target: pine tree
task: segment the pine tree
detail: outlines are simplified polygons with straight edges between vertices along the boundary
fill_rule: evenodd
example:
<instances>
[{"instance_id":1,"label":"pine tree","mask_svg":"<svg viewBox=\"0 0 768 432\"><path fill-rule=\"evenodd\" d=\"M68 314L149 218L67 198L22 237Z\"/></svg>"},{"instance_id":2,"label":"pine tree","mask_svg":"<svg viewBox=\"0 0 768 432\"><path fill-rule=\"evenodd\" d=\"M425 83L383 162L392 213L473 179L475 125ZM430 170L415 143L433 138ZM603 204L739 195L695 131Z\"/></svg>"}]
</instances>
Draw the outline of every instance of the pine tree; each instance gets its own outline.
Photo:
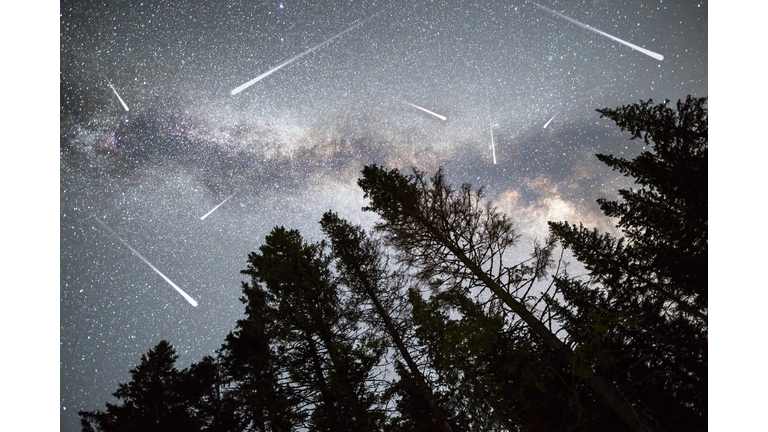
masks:
<instances>
[{"instance_id":1,"label":"pine tree","mask_svg":"<svg viewBox=\"0 0 768 432\"><path fill-rule=\"evenodd\" d=\"M151 431L182 431L203 429L200 420L187 410L190 395L180 391L181 374L175 367L177 356L175 350L167 341L163 340L150 350L146 355L142 354L139 365L130 370L132 380L128 383L121 383L113 395L123 403L117 405L106 403L107 411L79 412L84 431L94 430L94 424L97 430L108 432L117 432L138 430Z\"/></svg>"},{"instance_id":2,"label":"pine tree","mask_svg":"<svg viewBox=\"0 0 768 432\"><path fill-rule=\"evenodd\" d=\"M276 320L276 346L284 360L283 368L294 383L302 389L303 403L313 405L310 415L310 426L316 430L351 431L374 430L383 418L383 414L373 408L377 398L367 385L371 372L383 353L376 341L359 336L357 326L357 312L344 301L329 268L329 261L324 252L325 244L306 244L298 231L277 227L269 234L257 253L249 254L249 267L241 273L251 276L251 283L245 288L248 298L262 296L274 313L270 316Z\"/></svg>"},{"instance_id":3,"label":"pine tree","mask_svg":"<svg viewBox=\"0 0 768 432\"><path fill-rule=\"evenodd\" d=\"M237 412L242 418L241 430L268 431L278 431L285 432L294 430L305 421L306 415L301 409L303 395L281 378L281 372L285 361L283 353L276 349L275 340L279 331L276 311L267 304L267 292L243 283L244 296L240 299L245 305L245 318L238 321L235 331L229 333L219 353L228 385L228 395Z\"/></svg>"},{"instance_id":4,"label":"pine tree","mask_svg":"<svg viewBox=\"0 0 768 432\"><path fill-rule=\"evenodd\" d=\"M560 320L579 348L578 353L622 389L622 394L645 412L663 430L706 430L707 403L707 119L706 98L689 98L678 102L676 112L667 102L653 106L651 100L615 109L597 110L647 146L652 144L653 151L644 151L632 160L597 154L598 159L634 180L639 188L618 191L622 201L597 200L606 215L617 218L623 235L619 238L565 222L550 223L550 229L589 271L590 281L559 277L557 283L563 300L553 302Z\"/></svg>"},{"instance_id":5,"label":"pine tree","mask_svg":"<svg viewBox=\"0 0 768 432\"><path fill-rule=\"evenodd\" d=\"M461 295L469 296L472 289L487 294L497 309L509 311L525 325L528 331L550 349L563 370L570 370L588 385L595 395L634 431L646 431L655 429L646 416L638 412L605 377L599 375L565 342L556 336L544 317L527 304L523 269L533 269L532 282L545 276L552 250L552 243L548 241L545 247L535 251L536 261L532 266L520 267L503 265L504 252L515 243L516 237L510 219L482 200L482 190L473 191L470 185L463 185L457 194L447 183L441 169L430 180L416 169L411 177L373 165L364 167L363 176L358 183L371 203L363 209L376 212L383 219L376 227L385 234L386 241L400 252L403 262L419 268L421 276L446 282Z\"/></svg>"},{"instance_id":6,"label":"pine tree","mask_svg":"<svg viewBox=\"0 0 768 432\"><path fill-rule=\"evenodd\" d=\"M206 356L200 361L192 364L180 372L180 378L176 387L190 414L197 419L201 431L218 432L232 432L241 430L244 421L237 408L236 401L231 397L231 393L226 391L226 379L223 373L223 368L220 361L211 356Z\"/></svg>"},{"instance_id":7,"label":"pine tree","mask_svg":"<svg viewBox=\"0 0 768 432\"><path fill-rule=\"evenodd\" d=\"M363 229L340 218L336 213L326 212L320 222L323 230L330 240L334 255L337 259L340 278L352 292L366 304L363 308L371 311L367 321L379 327L387 336L397 351L398 355L406 364L408 372L402 366L398 371L400 375L413 384L407 388L418 393L432 418L434 427L446 432L453 430L444 411L438 406L431 389L413 357L406 341L405 327L409 324L398 311L403 305L396 302L402 293L402 279L387 268L388 261L380 244L369 237Z\"/></svg>"},{"instance_id":8,"label":"pine tree","mask_svg":"<svg viewBox=\"0 0 768 432\"><path fill-rule=\"evenodd\" d=\"M494 430L699 431L707 429L707 98L689 98L675 107L647 102L598 111L650 148L631 160L600 154L597 159L636 181L637 189L619 190L620 200L597 199L605 215L618 219L619 237L565 222L550 222L550 237L535 245L529 260L519 263L506 262L518 239L510 218L491 206L481 190L466 184L454 191L441 168L431 179L416 169L412 175L367 165L358 183L371 203L366 208L382 217L373 236L328 211L320 223L331 244L306 243L298 231L276 227L256 252L249 254L246 274L251 280L242 284L245 316L226 338L217 358L208 356L179 372L174 348L164 340L150 350L130 372L132 381L119 385L114 395L121 403L107 405L106 411L80 412L83 431L317 431ZM571 251L589 272L587 279L568 275L555 253L559 244ZM385 351L394 354L394 370L399 378L380 391ZM394 399L399 418L381 407Z\"/></svg>"}]
</instances>

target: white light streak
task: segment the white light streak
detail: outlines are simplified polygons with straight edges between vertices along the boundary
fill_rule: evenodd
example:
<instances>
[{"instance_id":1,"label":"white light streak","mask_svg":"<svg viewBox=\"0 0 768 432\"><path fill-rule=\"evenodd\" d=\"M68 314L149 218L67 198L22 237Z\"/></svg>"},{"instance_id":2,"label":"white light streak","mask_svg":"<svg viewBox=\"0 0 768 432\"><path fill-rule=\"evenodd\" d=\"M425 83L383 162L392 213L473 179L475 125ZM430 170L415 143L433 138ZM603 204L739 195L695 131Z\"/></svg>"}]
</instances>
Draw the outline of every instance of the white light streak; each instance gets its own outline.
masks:
<instances>
[{"instance_id":1,"label":"white light streak","mask_svg":"<svg viewBox=\"0 0 768 432\"><path fill-rule=\"evenodd\" d=\"M108 84L113 91L116 95L120 102L123 106L126 111L129 111L129 109L118 93L115 88L109 80L108 78L107 80Z\"/></svg>"},{"instance_id":2,"label":"white light streak","mask_svg":"<svg viewBox=\"0 0 768 432\"><path fill-rule=\"evenodd\" d=\"M408 105L415 108L427 113L445 122L447 119L446 117L436 113L427 109L411 103L387 93L380 90L372 89L372 90L389 97L400 102Z\"/></svg>"},{"instance_id":3,"label":"white light streak","mask_svg":"<svg viewBox=\"0 0 768 432\"><path fill-rule=\"evenodd\" d=\"M495 164L497 164L495 152L495 146L493 132L493 126L490 115L489 116L489 120L491 139L492 148L493 162Z\"/></svg>"},{"instance_id":4,"label":"white light streak","mask_svg":"<svg viewBox=\"0 0 768 432\"><path fill-rule=\"evenodd\" d=\"M234 193L228 197L203 216L202 215L201 220L203 220L211 214L217 209L225 203L233 196L236 194Z\"/></svg>"},{"instance_id":5,"label":"white light streak","mask_svg":"<svg viewBox=\"0 0 768 432\"><path fill-rule=\"evenodd\" d=\"M293 57L270 70L245 83L231 91L231 95L235 95L272 74L277 71L303 57L313 52L323 46L340 37L359 26L384 12L384 9L376 14L351 26L340 33L313 47L304 52Z\"/></svg>"},{"instance_id":6,"label":"white light streak","mask_svg":"<svg viewBox=\"0 0 768 432\"><path fill-rule=\"evenodd\" d=\"M545 130L550 123L560 112L559 110L558 110L553 117L548 120L543 127Z\"/></svg>"},{"instance_id":7,"label":"white light streak","mask_svg":"<svg viewBox=\"0 0 768 432\"><path fill-rule=\"evenodd\" d=\"M533 2L532 3L536 6L582 27L589 30L618 42L643 53L657 60L661 61L664 59L663 55L653 52L618 38L601 31L555 11Z\"/></svg>"},{"instance_id":8,"label":"white light streak","mask_svg":"<svg viewBox=\"0 0 768 432\"><path fill-rule=\"evenodd\" d=\"M405 100L400 100L401 102L406 104L410 106L425 112L443 121L446 121L447 119L446 117L438 114L427 109L411 103L404 101Z\"/></svg>"},{"instance_id":9,"label":"white light streak","mask_svg":"<svg viewBox=\"0 0 768 432\"><path fill-rule=\"evenodd\" d=\"M134 249L118 235L114 231L98 218L94 216L94 219L111 233L115 237L121 242L133 253L138 257L153 270L158 274L178 292L194 307L198 307L198 303L190 296L174 283L154 266L150 262Z\"/></svg>"}]
</instances>

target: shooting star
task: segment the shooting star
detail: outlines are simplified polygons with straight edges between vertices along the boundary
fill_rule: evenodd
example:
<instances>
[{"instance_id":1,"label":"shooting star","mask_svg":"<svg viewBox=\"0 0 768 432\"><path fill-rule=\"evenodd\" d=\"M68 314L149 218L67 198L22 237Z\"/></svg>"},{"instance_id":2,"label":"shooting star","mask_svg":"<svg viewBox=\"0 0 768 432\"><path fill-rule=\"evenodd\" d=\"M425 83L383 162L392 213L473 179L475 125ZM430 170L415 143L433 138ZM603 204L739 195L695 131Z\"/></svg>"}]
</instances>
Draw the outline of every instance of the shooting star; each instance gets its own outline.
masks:
<instances>
[{"instance_id":1,"label":"shooting star","mask_svg":"<svg viewBox=\"0 0 768 432\"><path fill-rule=\"evenodd\" d=\"M218 208L221 206L233 196L236 194L234 193L233 193L207 213L203 216L202 215L201 220L203 220L211 214Z\"/></svg>"},{"instance_id":2,"label":"shooting star","mask_svg":"<svg viewBox=\"0 0 768 432\"><path fill-rule=\"evenodd\" d=\"M558 110L553 117L548 120L543 127L544 128L546 129L549 124L560 112L560 110Z\"/></svg>"},{"instance_id":3,"label":"shooting star","mask_svg":"<svg viewBox=\"0 0 768 432\"><path fill-rule=\"evenodd\" d=\"M129 111L129 109L118 93L115 88L110 81L106 76L102 74L107 81L109 86L113 91L116 95L120 102L122 104L126 111Z\"/></svg>"},{"instance_id":4,"label":"shooting star","mask_svg":"<svg viewBox=\"0 0 768 432\"><path fill-rule=\"evenodd\" d=\"M660 61L664 59L663 55L650 51L618 38L601 31L555 11L533 2L532 3L536 6L569 21L586 29L601 35L632 48Z\"/></svg>"},{"instance_id":5,"label":"shooting star","mask_svg":"<svg viewBox=\"0 0 768 432\"><path fill-rule=\"evenodd\" d=\"M231 95L235 95L279 70L301 58L311 53L325 45L349 32L354 29L384 12L384 9L376 14L357 23L349 27L340 33L313 47L304 52L289 59L279 65L234 89L231 91Z\"/></svg>"},{"instance_id":6,"label":"shooting star","mask_svg":"<svg viewBox=\"0 0 768 432\"><path fill-rule=\"evenodd\" d=\"M493 125L490 113L490 104L489 107L489 123L491 139L491 143L493 159L493 164L497 164L495 152L495 147L493 131Z\"/></svg>"},{"instance_id":7,"label":"shooting star","mask_svg":"<svg viewBox=\"0 0 768 432\"><path fill-rule=\"evenodd\" d=\"M425 112L443 121L446 121L447 119L446 117L433 112L427 109L411 103L407 102L403 100L400 100L401 102L406 104L410 106Z\"/></svg>"},{"instance_id":8,"label":"shooting star","mask_svg":"<svg viewBox=\"0 0 768 432\"><path fill-rule=\"evenodd\" d=\"M190 296L175 284L167 277L155 267L145 258L134 249L118 235L114 231L98 218L94 217L95 220L100 224L129 249L133 253L138 257L167 282L187 300L193 307L197 307L198 303Z\"/></svg>"},{"instance_id":9,"label":"shooting star","mask_svg":"<svg viewBox=\"0 0 768 432\"><path fill-rule=\"evenodd\" d=\"M492 123L490 127L491 137L492 150L493 162L494 164L498 164L497 163L495 152L495 146L493 132L493 130Z\"/></svg>"},{"instance_id":10,"label":"shooting star","mask_svg":"<svg viewBox=\"0 0 768 432\"><path fill-rule=\"evenodd\" d=\"M396 97L377 89L372 90L380 93L398 101L427 113L445 122L447 119L446 117L438 114L427 109L411 103Z\"/></svg>"}]
</instances>

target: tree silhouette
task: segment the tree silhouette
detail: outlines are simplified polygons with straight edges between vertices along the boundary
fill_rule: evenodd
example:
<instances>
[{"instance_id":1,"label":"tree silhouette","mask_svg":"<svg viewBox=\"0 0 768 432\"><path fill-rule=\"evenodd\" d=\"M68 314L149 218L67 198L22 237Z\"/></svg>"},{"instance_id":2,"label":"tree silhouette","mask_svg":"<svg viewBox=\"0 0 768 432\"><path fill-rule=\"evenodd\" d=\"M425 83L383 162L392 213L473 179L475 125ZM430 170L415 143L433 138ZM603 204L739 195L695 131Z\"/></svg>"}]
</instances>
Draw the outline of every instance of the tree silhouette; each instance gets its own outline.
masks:
<instances>
[{"instance_id":1,"label":"tree silhouette","mask_svg":"<svg viewBox=\"0 0 768 432\"><path fill-rule=\"evenodd\" d=\"M453 430L445 414L436 402L432 391L406 344L404 327L408 323L398 316L398 298L402 291L402 279L388 270L385 255L380 244L372 239L358 226L353 226L349 222L338 217L336 213L326 212L320 222L323 230L330 240L334 255L337 259L341 279L351 291L373 307L369 309L373 316L367 321L379 324L407 366L409 374L401 367L397 372L412 384L406 388L418 393L433 418L433 426L445 432L449 432Z\"/></svg>"},{"instance_id":2,"label":"tree silhouette","mask_svg":"<svg viewBox=\"0 0 768 432\"><path fill-rule=\"evenodd\" d=\"M219 354L225 371L229 394L243 419L242 430L269 431L291 431L304 422L306 415L301 409L301 393L281 379L281 369L285 360L281 352L275 349L274 342L279 331L276 311L267 305L267 293L243 283L244 296L240 299L245 305L245 319L238 320L236 330L228 334Z\"/></svg>"},{"instance_id":3,"label":"tree silhouette","mask_svg":"<svg viewBox=\"0 0 768 432\"><path fill-rule=\"evenodd\" d=\"M177 356L174 348L164 339L146 354L142 354L140 364L129 372L132 378L129 383L121 383L113 395L123 403L116 405L108 403L106 412L97 411L91 412L79 411L84 431L100 430L105 432L132 431L138 430L151 431L171 431L204 430L206 426L200 417L196 416L189 408L202 397L204 389L198 386L183 388L181 384L183 375L175 367Z\"/></svg>"},{"instance_id":4,"label":"tree silhouette","mask_svg":"<svg viewBox=\"0 0 768 432\"><path fill-rule=\"evenodd\" d=\"M542 315L538 315L525 301L527 284L523 277L532 269L531 283L545 275L553 245L549 240L544 248L537 248L534 253L536 260L533 266L503 266L504 252L515 243L516 237L510 219L483 200L482 189L474 190L467 183L456 193L447 182L442 168L430 179L414 168L414 174L406 176L395 169L389 171L375 165L364 167L363 176L358 182L371 204L363 209L376 212L382 219L376 228L386 233L386 241L398 250L403 261L419 268L421 276L449 281L459 295L467 296L472 289L488 293L500 309L507 309L524 323L528 330L553 351L564 370L571 370L592 389L594 393L634 431L655 430L648 418L637 412L634 408L606 378L596 374L590 364L577 355L573 348L556 336Z\"/></svg>"},{"instance_id":5,"label":"tree silhouette","mask_svg":"<svg viewBox=\"0 0 768 432\"><path fill-rule=\"evenodd\" d=\"M597 110L652 148L629 161L608 155L596 155L601 161L636 181L640 189L619 190L622 201L597 200L606 215L617 218L624 237L618 238L566 222L550 223L550 229L589 271L590 281L563 277L556 280L564 301L557 302L558 317L579 349L578 353L622 388L622 394L664 430L706 430L707 403L707 119L706 98L689 98L678 102L676 112L665 103L653 106L651 100L613 110Z\"/></svg>"},{"instance_id":6,"label":"tree silhouette","mask_svg":"<svg viewBox=\"0 0 768 432\"><path fill-rule=\"evenodd\" d=\"M259 252L249 254L249 267L241 273L251 276L251 284L243 287L248 298L263 296L274 311L273 316L280 325L276 337L279 351L284 354L286 370L292 380L303 388L304 403L314 404L310 417L310 425L317 430L350 431L374 430L384 415L371 408L377 398L367 387L367 379L383 353L376 340L360 336L357 332L358 311L351 308L342 300L338 287L331 274L328 259L323 252L324 244L306 244L298 231L277 227L267 236Z\"/></svg>"},{"instance_id":7,"label":"tree silhouette","mask_svg":"<svg viewBox=\"0 0 768 432\"><path fill-rule=\"evenodd\" d=\"M193 364L181 372L180 390L182 394L189 395L186 402L189 410L200 420L201 430L213 432L232 432L242 430L244 419L238 402L228 390L229 381L226 376L221 360L210 356L205 356L202 361Z\"/></svg>"}]
</instances>

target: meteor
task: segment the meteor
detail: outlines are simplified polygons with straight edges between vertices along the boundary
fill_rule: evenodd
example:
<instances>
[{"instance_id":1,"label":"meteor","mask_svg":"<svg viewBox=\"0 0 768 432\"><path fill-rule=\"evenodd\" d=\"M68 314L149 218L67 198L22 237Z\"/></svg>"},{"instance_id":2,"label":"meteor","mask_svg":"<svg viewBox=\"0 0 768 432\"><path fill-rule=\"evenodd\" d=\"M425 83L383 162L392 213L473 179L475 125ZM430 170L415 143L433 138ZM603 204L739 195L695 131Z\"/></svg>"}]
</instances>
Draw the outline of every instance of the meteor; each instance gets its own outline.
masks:
<instances>
[{"instance_id":1,"label":"meteor","mask_svg":"<svg viewBox=\"0 0 768 432\"><path fill-rule=\"evenodd\" d=\"M493 126L491 118L489 113L489 122L491 138L492 149L493 161L494 164L497 164L495 152L495 148L493 132Z\"/></svg>"},{"instance_id":2,"label":"meteor","mask_svg":"<svg viewBox=\"0 0 768 432\"><path fill-rule=\"evenodd\" d=\"M231 95L235 95L272 74L277 71L303 57L311 53L325 45L349 32L352 30L384 12L384 9L376 14L357 23L349 27L340 33L313 47L304 52L297 55L287 60L279 65L234 89L231 91Z\"/></svg>"},{"instance_id":3,"label":"meteor","mask_svg":"<svg viewBox=\"0 0 768 432\"><path fill-rule=\"evenodd\" d=\"M228 197L203 216L202 215L201 220L203 220L208 216L214 212L215 210L221 206L233 196L236 194L234 193Z\"/></svg>"},{"instance_id":4,"label":"meteor","mask_svg":"<svg viewBox=\"0 0 768 432\"><path fill-rule=\"evenodd\" d=\"M404 101L405 100L400 100L401 102L406 104L410 106L425 112L443 121L446 121L447 119L446 117L438 114L427 109L411 103Z\"/></svg>"},{"instance_id":5,"label":"meteor","mask_svg":"<svg viewBox=\"0 0 768 432\"><path fill-rule=\"evenodd\" d=\"M116 95L120 102L122 104L126 111L129 111L129 109L125 103L117 92L115 88L106 76L103 77L107 80L109 86L113 91Z\"/></svg>"},{"instance_id":6,"label":"meteor","mask_svg":"<svg viewBox=\"0 0 768 432\"><path fill-rule=\"evenodd\" d=\"M533 2L532 3L536 6L569 21L586 29L601 35L632 48L660 61L664 59L663 55L653 52L635 45L629 42L625 41L601 31L555 11Z\"/></svg>"},{"instance_id":7,"label":"meteor","mask_svg":"<svg viewBox=\"0 0 768 432\"><path fill-rule=\"evenodd\" d=\"M553 117L549 119L543 127L543 128L547 128L547 127L552 120L560 113L560 110L558 110Z\"/></svg>"},{"instance_id":8,"label":"meteor","mask_svg":"<svg viewBox=\"0 0 768 432\"><path fill-rule=\"evenodd\" d=\"M198 303L190 296L175 284L167 277L155 267L145 258L134 249L118 235L114 231L98 218L94 217L95 220L100 224L129 249L133 253L138 257L153 270L163 278L167 282L187 300L193 307L197 307Z\"/></svg>"},{"instance_id":9,"label":"meteor","mask_svg":"<svg viewBox=\"0 0 768 432\"><path fill-rule=\"evenodd\" d=\"M433 116L434 116L443 121L448 119L444 116L440 115L425 108L418 106L396 97L383 91L376 89L370 89L376 92L387 96L400 102L425 112Z\"/></svg>"}]
</instances>

